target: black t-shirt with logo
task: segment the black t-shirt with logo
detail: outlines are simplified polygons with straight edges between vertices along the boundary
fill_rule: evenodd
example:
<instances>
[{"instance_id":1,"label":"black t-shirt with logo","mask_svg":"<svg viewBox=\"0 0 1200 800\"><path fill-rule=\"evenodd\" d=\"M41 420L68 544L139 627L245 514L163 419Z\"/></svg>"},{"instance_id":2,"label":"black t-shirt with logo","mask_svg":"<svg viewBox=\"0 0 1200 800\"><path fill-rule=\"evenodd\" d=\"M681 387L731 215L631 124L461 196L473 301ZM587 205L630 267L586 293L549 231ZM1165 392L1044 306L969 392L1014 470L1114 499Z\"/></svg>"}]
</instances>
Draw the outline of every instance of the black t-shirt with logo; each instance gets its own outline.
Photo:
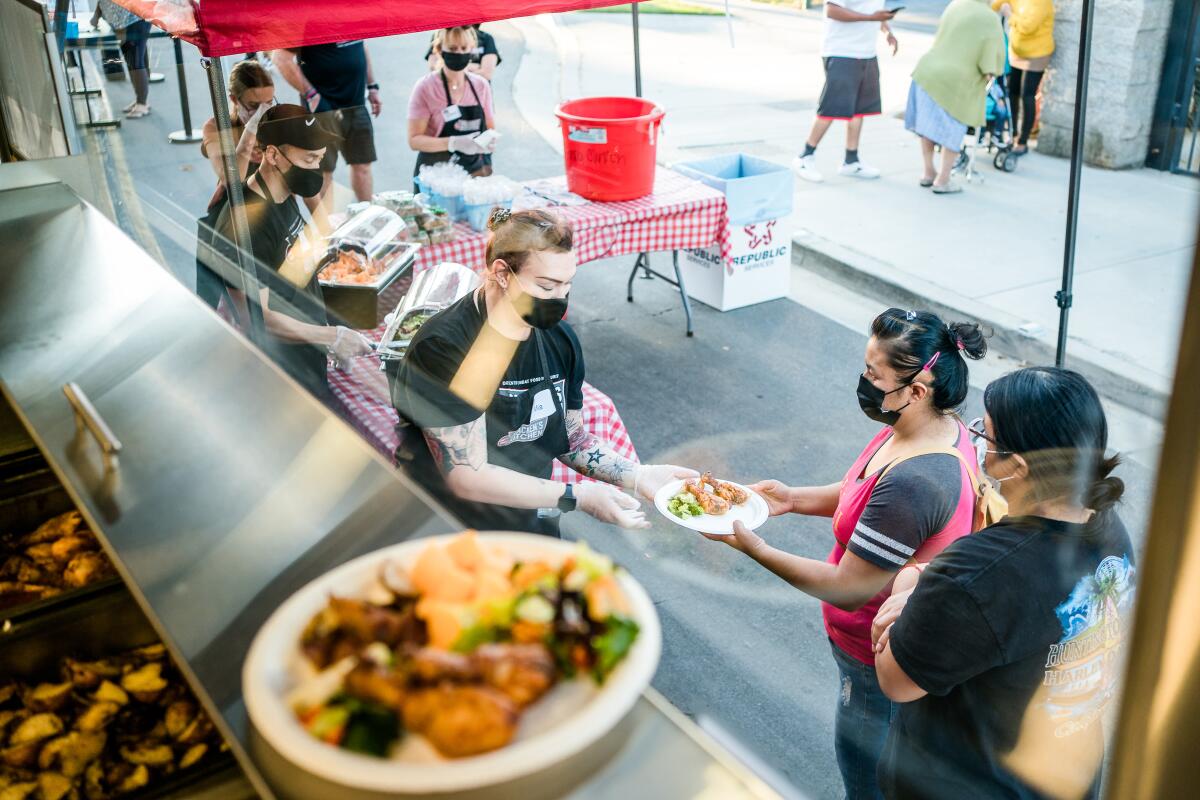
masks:
<instances>
[{"instance_id":1,"label":"black t-shirt with logo","mask_svg":"<svg viewBox=\"0 0 1200 800\"><path fill-rule=\"evenodd\" d=\"M1133 547L1121 520L1110 510L1081 525L1035 517L1013 517L953 543L929 565L891 634L891 649L897 663L928 695L898 708L878 770L880 787L888 798L1042 798L1076 787L1092 798L1098 793L1098 770L1103 749L1102 716L1119 687L1119 669L1134 597L1135 576Z\"/></svg>"},{"instance_id":2,"label":"black t-shirt with logo","mask_svg":"<svg viewBox=\"0 0 1200 800\"><path fill-rule=\"evenodd\" d=\"M580 343L570 326L564 321L545 331L537 331L515 346L486 324L487 310L482 294L471 293L427 321L416 334L392 387L394 404L401 415L423 429L464 425L485 416L488 463L547 480L551 478L554 460L566 451L565 423L561 409L576 410L583 408L584 360ZM540 530L536 513L525 509L511 515L501 508L448 500L466 524L477 526L517 525L520 530ZM477 377L485 385L488 406L482 410L466 398ZM513 352L506 367L496 362L497 352ZM540 337L547 366L543 371L535 337ZM549 397L549 389L537 386L548 379L553 383L555 397ZM500 385L495 387L493 378L501 372ZM478 359L488 362L480 368Z\"/></svg>"},{"instance_id":3,"label":"black t-shirt with logo","mask_svg":"<svg viewBox=\"0 0 1200 800\"><path fill-rule=\"evenodd\" d=\"M343 42L301 47L298 52L298 60L303 74L321 96L321 101L317 111L326 111L364 106L367 81L367 57L363 40L353 40Z\"/></svg>"},{"instance_id":4,"label":"black t-shirt with logo","mask_svg":"<svg viewBox=\"0 0 1200 800\"><path fill-rule=\"evenodd\" d=\"M295 196L290 195L280 204L242 184L246 216L249 228L251 251L256 263L257 278L262 286L269 289L268 308L303 322L314 325L328 325L328 319L321 287L314 273L306 285L298 287L278 274L290 252L304 236L304 221L300 213ZM265 347L271 357L312 393L324 399L328 391L326 350L316 345L287 343L268 335ZM220 254L236 265L232 218L227 204L217 220L214 246ZM242 288L235 282L228 281L235 290Z\"/></svg>"}]
</instances>

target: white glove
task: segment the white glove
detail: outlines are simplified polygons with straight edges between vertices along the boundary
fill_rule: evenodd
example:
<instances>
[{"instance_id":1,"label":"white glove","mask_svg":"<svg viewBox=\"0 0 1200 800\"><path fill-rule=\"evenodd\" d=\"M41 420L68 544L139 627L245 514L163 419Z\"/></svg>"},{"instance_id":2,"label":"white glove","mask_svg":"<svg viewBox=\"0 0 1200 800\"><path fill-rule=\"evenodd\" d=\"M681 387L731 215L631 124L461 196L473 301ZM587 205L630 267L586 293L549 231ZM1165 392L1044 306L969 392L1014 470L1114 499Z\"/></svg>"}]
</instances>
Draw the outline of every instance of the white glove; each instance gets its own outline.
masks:
<instances>
[{"instance_id":1,"label":"white glove","mask_svg":"<svg viewBox=\"0 0 1200 800\"><path fill-rule=\"evenodd\" d=\"M272 105L268 103L260 103L255 111L246 122L244 128L250 134L255 135L262 118Z\"/></svg>"},{"instance_id":2,"label":"white glove","mask_svg":"<svg viewBox=\"0 0 1200 800\"><path fill-rule=\"evenodd\" d=\"M639 495L645 499L652 502L659 489L672 480L697 478L701 475L697 471L687 468L671 465L638 465L635 470L635 478L634 483L635 495Z\"/></svg>"},{"instance_id":3,"label":"white glove","mask_svg":"<svg viewBox=\"0 0 1200 800\"><path fill-rule=\"evenodd\" d=\"M454 153L460 153L466 155L477 155L484 154L488 151L477 143L472 136L462 135L449 137L448 148L449 152Z\"/></svg>"},{"instance_id":4,"label":"white glove","mask_svg":"<svg viewBox=\"0 0 1200 800\"><path fill-rule=\"evenodd\" d=\"M352 358L369 354L373 351L371 340L356 331L343 326L337 326L334 342L328 347L328 351L339 368L347 366Z\"/></svg>"},{"instance_id":5,"label":"white glove","mask_svg":"<svg viewBox=\"0 0 1200 800\"><path fill-rule=\"evenodd\" d=\"M610 485L584 481L575 486L575 494L578 504L578 509L603 522L613 524L626 529L642 529L650 527L650 523L646 520L644 513L639 510L640 504L635 498L624 493Z\"/></svg>"}]
</instances>

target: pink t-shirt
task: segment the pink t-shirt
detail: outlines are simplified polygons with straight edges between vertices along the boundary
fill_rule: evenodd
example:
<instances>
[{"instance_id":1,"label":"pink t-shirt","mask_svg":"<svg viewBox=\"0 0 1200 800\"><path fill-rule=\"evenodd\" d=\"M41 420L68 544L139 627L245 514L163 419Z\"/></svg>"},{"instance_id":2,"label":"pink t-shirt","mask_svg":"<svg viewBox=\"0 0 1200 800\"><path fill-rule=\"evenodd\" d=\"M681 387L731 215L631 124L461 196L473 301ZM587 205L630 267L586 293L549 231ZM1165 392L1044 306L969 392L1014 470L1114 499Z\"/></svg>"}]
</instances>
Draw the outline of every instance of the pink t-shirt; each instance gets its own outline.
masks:
<instances>
[{"instance_id":1,"label":"pink t-shirt","mask_svg":"<svg viewBox=\"0 0 1200 800\"><path fill-rule=\"evenodd\" d=\"M408 116L410 120L423 119L427 121L425 133L430 136L439 136L443 125L442 111L448 106L446 93L440 70L428 74L416 83L410 97ZM494 113L490 84L482 77L465 73L470 85L465 87L458 105L462 107L476 106L476 94L487 118L493 118ZM458 132L468 134L482 131L484 126L477 121L458 120L462 125ZM474 86L474 93L470 90Z\"/></svg>"}]
</instances>

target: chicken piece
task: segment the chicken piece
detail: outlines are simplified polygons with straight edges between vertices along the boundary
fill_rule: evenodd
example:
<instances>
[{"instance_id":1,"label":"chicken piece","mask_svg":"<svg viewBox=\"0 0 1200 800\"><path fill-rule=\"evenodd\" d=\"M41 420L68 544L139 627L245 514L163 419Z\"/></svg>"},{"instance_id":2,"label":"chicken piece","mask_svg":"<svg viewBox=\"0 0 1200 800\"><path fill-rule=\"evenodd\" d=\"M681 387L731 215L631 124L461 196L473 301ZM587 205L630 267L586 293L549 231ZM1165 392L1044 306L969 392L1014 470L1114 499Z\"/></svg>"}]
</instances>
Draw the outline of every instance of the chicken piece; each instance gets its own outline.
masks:
<instances>
[{"instance_id":1,"label":"chicken piece","mask_svg":"<svg viewBox=\"0 0 1200 800\"><path fill-rule=\"evenodd\" d=\"M421 690L410 695L404 706L404 722L407 729L424 735L439 752L451 758L465 757L491 751L507 745L515 734L518 722L518 711L514 703L504 694L490 687L442 685L436 688Z\"/></svg>"},{"instance_id":2,"label":"chicken piece","mask_svg":"<svg viewBox=\"0 0 1200 800\"><path fill-rule=\"evenodd\" d=\"M0 608L21 605L48 598L60 593L62 590L56 587L44 584L0 581Z\"/></svg>"},{"instance_id":3,"label":"chicken piece","mask_svg":"<svg viewBox=\"0 0 1200 800\"><path fill-rule=\"evenodd\" d=\"M58 684L42 683L26 693L24 699L25 706L35 712L59 711L69 700L73 687L70 681Z\"/></svg>"},{"instance_id":4,"label":"chicken piece","mask_svg":"<svg viewBox=\"0 0 1200 800\"><path fill-rule=\"evenodd\" d=\"M72 558L67 565L62 575L62 581L67 587L78 588L88 585L111 575L113 571L111 563L103 553L93 551L81 552Z\"/></svg>"},{"instance_id":5,"label":"chicken piece","mask_svg":"<svg viewBox=\"0 0 1200 800\"><path fill-rule=\"evenodd\" d=\"M65 800L74 794L73 782L62 774L51 772L43 772L38 775L39 800Z\"/></svg>"},{"instance_id":6,"label":"chicken piece","mask_svg":"<svg viewBox=\"0 0 1200 800\"><path fill-rule=\"evenodd\" d=\"M124 675L121 680L121 687L132 695L137 700L144 703L154 703L167 687L167 682L162 676L162 662L150 662L139 668Z\"/></svg>"},{"instance_id":7,"label":"chicken piece","mask_svg":"<svg viewBox=\"0 0 1200 800\"><path fill-rule=\"evenodd\" d=\"M21 744L15 744L0 749L0 763L9 767L21 769L31 768L35 765L39 751L42 745L41 741L35 741Z\"/></svg>"},{"instance_id":8,"label":"chicken piece","mask_svg":"<svg viewBox=\"0 0 1200 800\"><path fill-rule=\"evenodd\" d=\"M73 510L52 518L41 525L35 531L24 537L22 541L22 546L29 546L53 541L75 534L83 524L83 518L79 511Z\"/></svg>"},{"instance_id":9,"label":"chicken piece","mask_svg":"<svg viewBox=\"0 0 1200 800\"><path fill-rule=\"evenodd\" d=\"M476 649L472 655L472 661L488 685L502 692L521 708L537 700L553 686L557 673L555 661L549 650L543 644L485 644Z\"/></svg>"},{"instance_id":10,"label":"chicken piece","mask_svg":"<svg viewBox=\"0 0 1200 800\"><path fill-rule=\"evenodd\" d=\"M128 656L139 661L163 661L167 656L166 645L160 642L155 643L136 648L128 653Z\"/></svg>"},{"instance_id":11,"label":"chicken piece","mask_svg":"<svg viewBox=\"0 0 1200 800\"><path fill-rule=\"evenodd\" d=\"M691 493L706 514L717 516L725 514L729 511L730 506L728 501L707 491L699 480L687 480L684 484L684 489Z\"/></svg>"},{"instance_id":12,"label":"chicken piece","mask_svg":"<svg viewBox=\"0 0 1200 800\"><path fill-rule=\"evenodd\" d=\"M89 662L81 662L66 658L64 662L64 672L78 689L93 689L99 686L104 679L118 679L121 674L121 668L119 664L113 661L104 660Z\"/></svg>"},{"instance_id":13,"label":"chicken piece","mask_svg":"<svg viewBox=\"0 0 1200 800\"><path fill-rule=\"evenodd\" d=\"M344 598L330 597L330 607L338 617L338 628L350 634L360 647L378 641L393 649L404 640L414 639L417 621L412 610L397 611L363 601Z\"/></svg>"},{"instance_id":14,"label":"chicken piece","mask_svg":"<svg viewBox=\"0 0 1200 800\"><path fill-rule=\"evenodd\" d=\"M124 794L146 786L149 782L150 774L147 766L143 764L135 767L128 764L120 763L110 768L106 776L107 782L113 789L115 794Z\"/></svg>"},{"instance_id":15,"label":"chicken piece","mask_svg":"<svg viewBox=\"0 0 1200 800\"><path fill-rule=\"evenodd\" d=\"M17 683L13 682L6 683L0 683L0 706L7 702L17 694L19 688Z\"/></svg>"},{"instance_id":16,"label":"chicken piece","mask_svg":"<svg viewBox=\"0 0 1200 800\"><path fill-rule=\"evenodd\" d=\"M407 677L403 672L380 667L364 662L359 664L345 677L345 691L353 697L380 705L401 714L407 694Z\"/></svg>"},{"instance_id":17,"label":"chicken piece","mask_svg":"<svg viewBox=\"0 0 1200 800\"><path fill-rule=\"evenodd\" d=\"M17 782L0 789L0 800L33 800L38 787L37 782Z\"/></svg>"},{"instance_id":18,"label":"chicken piece","mask_svg":"<svg viewBox=\"0 0 1200 800\"><path fill-rule=\"evenodd\" d=\"M95 692L94 697L97 701L101 701L113 703L120 706L126 705L129 701L129 695L120 687L111 681L105 680Z\"/></svg>"},{"instance_id":19,"label":"chicken piece","mask_svg":"<svg viewBox=\"0 0 1200 800\"><path fill-rule=\"evenodd\" d=\"M170 746L166 744L139 743L134 745L121 747L119 751L122 758L133 764L160 767L168 765L172 763L174 755Z\"/></svg>"},{"instance_id":20,"label":"chicken piece","mask_svg":"<svg viewBox=\"0 0 1200 800\"><path fill-rule=\"evenodd\" d=\"M52 559L57 563L66 564L75 556L81 553L97 550L98 544L92 535L82 535L76 534L58 539L50 544L50 551Z\"/></svg>"},{"instance_id":21,"label":"chicken piece","mask_svg":"<svg viewBox=\"0 0 1200 800\"><path fill-rule=\"evenodd\" d=\"M189 745L201 742L208 738L212 733L214 728L212 723L205 714L199 713L184 729L176 738L182 744Z\"/></svg>"},{"instance_id":22,"label":"chicken piece","mask_svg":"<svg viewBox=\"0 0 1200 800\"><path fill-rule=\"evenodd\" d=\"M12 733L9 739L9 744L18 745L46 739L61 733L64 727L63 722L58 716L52 713L39 713L31 716L21 722Z\"/></svg>"},{"instance_id":23,"label":"chicken piece","mask_svg":"<svg viewBox=\"0 0 1200 800\"><path fill-rule=\"evenodd\" d=\"M715 480L712 476L712 472L705 472L700 480L701 484L705 486L712 487L716 495L734 505L740 505L746 502L749 498L748 493L744 490L728 482Z\"/></svg>"},{"instance_id":24,"label":"chicken piece","mask_svg":"<svg viewBox=\"0 0 1200 800\"><path fill-rule=\"evenodd\" d=\"M105 787L105 770L101 761L97 760L90 763L84 772L84 793L89 800L102 800L108 796Z\"/></svg>"},{"instance_id":25,"label":"chicken piece","mask_svg":"<svg viewBox=\"0 0 1200 800\"><path fill-rule=\"evenodd\" d=\"M480 673L468 655L427 647L419 650L414 654L412 663L414 675L419 681L430 684L446 681L466 683L480 680Z\"/></svg>"}]
</instances>

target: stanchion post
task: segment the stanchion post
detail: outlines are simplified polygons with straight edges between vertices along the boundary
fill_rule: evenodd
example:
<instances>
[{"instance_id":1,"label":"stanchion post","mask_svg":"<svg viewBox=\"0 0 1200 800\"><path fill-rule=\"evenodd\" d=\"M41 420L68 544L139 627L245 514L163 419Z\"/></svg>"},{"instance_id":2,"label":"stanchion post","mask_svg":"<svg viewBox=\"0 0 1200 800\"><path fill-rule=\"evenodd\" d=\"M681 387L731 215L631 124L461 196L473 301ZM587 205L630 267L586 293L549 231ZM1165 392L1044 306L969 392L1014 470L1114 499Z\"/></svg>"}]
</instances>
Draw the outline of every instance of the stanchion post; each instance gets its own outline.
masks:
<instances>
[{"instance_id":1,"label":"stanchion post","mask_svg":"<svg viewBox=\"0 0 1200 800\"><path fill-rule=\"evenodd\" d=\"M175 144L199 142L202 137L201 132L193 130L190 113L189 101L184 67L182 46L179 38L172 37L179 90L180 102L184 128L170 133L168 139L170 143Z\"/></svg>"},{"instance_id":2,"label":"stanchion post","mask_svg":"<svg viewBox=\"0 0 1200 800\"><path fill-rule=\"evenodd\" d=\"M631 5L633 36L634 69L635 85L635 97L642 97L642 84L640 50L639 11L637 2L633 2Z\"/></svg>"}]
</instances>

